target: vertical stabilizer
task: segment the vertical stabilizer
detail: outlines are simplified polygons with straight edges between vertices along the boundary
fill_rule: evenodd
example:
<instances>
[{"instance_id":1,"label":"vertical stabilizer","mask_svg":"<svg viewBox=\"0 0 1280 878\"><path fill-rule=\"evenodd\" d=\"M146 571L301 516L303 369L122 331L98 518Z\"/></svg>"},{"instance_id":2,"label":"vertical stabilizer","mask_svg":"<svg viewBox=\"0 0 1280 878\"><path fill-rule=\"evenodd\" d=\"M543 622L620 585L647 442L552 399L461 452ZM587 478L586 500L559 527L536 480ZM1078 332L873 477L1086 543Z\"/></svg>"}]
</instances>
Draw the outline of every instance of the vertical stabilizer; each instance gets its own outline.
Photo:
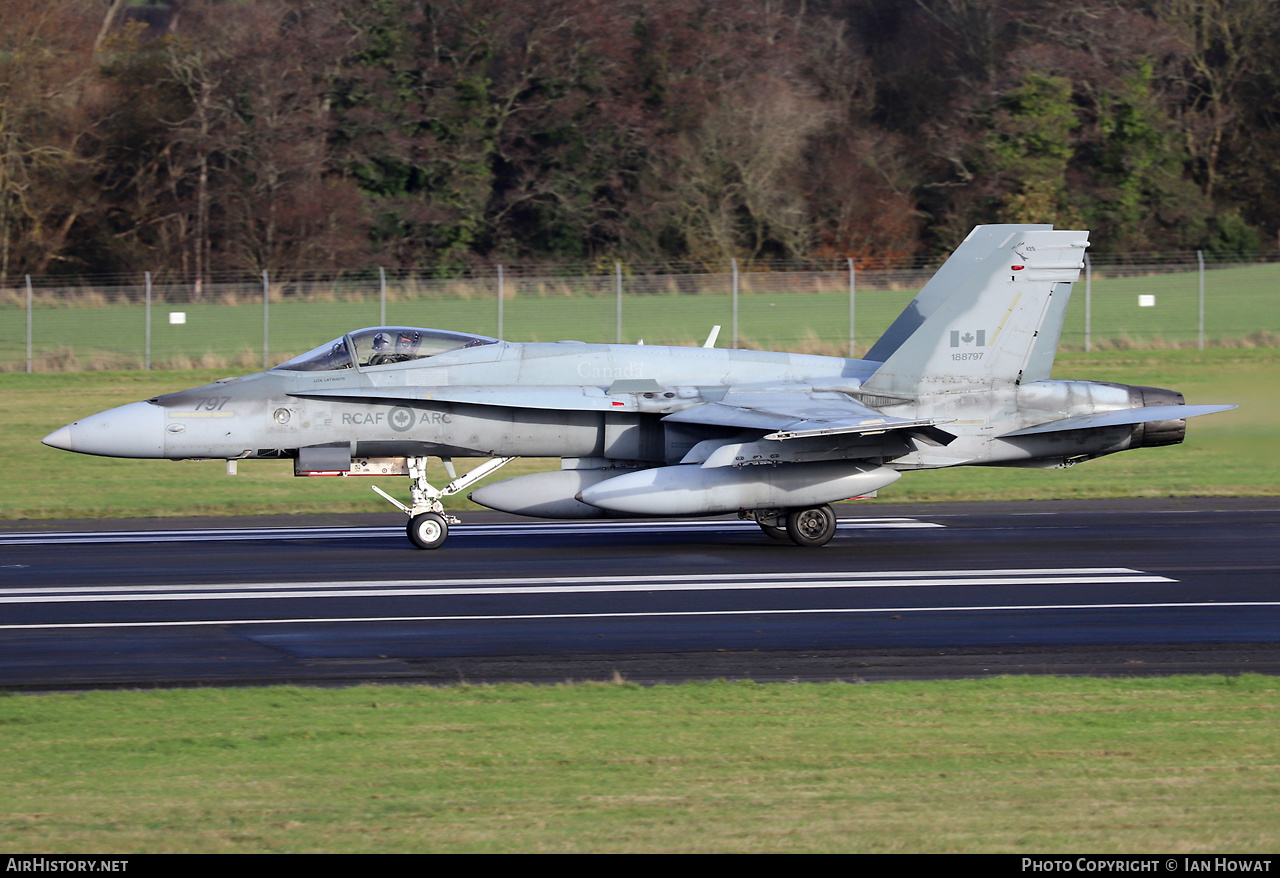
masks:
<instances>
[{"instance_id":1,"label":"vertical stabilizer","mask_svg":"<svg viewBox=\"0 0 1280 878\"><path fill-rule=\"evenodd\" d=\"M985 259L996 249L1009 243L1011 236L1037 230L1052 230L1052 224L994 224L975 227L868 352L865 359L882 362L888 359L906 339L912 335L949 295L981 267Z\"/></svg>"},{"instance_id":2,"label":"vertical stabilizer","mask_svg":"<svg viewBox=\"0 0 1280 878\"><path fill-rule=\"evenodd\" d=\"M1023 226L1006 228L1010 233L992 248L989 237L985 255L948 291L935 287L927 305L931 310L907 338L900 340L878 371L862 386L866 391L909 398L928 393L988 388L1048 377L1072 284L1079 276L1089 232Z\"/></svg>"}]
</instances>

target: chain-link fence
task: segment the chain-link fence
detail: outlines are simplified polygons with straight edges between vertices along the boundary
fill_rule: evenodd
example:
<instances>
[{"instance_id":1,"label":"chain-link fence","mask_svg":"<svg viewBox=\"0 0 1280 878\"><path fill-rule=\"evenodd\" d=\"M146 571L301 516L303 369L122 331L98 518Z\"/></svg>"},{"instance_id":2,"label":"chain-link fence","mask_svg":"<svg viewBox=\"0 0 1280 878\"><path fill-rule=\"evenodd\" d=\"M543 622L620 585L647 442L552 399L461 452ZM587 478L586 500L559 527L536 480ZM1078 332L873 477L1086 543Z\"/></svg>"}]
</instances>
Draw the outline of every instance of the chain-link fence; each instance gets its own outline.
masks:
<instances>
[{"instance_id":1,"label":"chain-link fence","mask_svg":"<svg viewBox=\"0 0 1280 878\"><path fill-rule=\"evenodd\" d=\"M324 277L216 277L199 284L141 277L87 278L72 283L42 278L11 278L0 284L0 371L223 367L247 370L273 365L353 329L373 325L423 326L491 335L514 341L577 340L599 342L700 345L716 325L721 327L717 345L839 355L863 354L930 277L936 266L905 264L864 265L852 258L828 263L728 265L717 268L612 264L600 267L495 266L443 278L426 271L365 270ZM1075 288L1062 338L1063 349L1253 346L1280 345L1280 255L1258 253L1247 259L1216 260L1194 253L1128 255L1125 263L1093 257Z\"/></svg>"}]
</instances>

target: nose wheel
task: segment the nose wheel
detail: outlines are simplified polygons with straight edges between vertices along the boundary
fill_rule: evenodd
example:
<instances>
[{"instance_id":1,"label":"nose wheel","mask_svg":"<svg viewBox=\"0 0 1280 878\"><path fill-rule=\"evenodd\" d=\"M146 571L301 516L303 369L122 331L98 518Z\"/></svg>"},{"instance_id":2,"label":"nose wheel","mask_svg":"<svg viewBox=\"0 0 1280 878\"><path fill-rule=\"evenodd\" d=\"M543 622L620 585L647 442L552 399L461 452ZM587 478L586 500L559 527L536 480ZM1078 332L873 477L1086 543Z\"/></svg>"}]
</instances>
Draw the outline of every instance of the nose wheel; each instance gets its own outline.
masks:
<instances>
[{"instance_id":1,"label":"nose wheel","mask_svg":"<svg viewBox=\"0 0 1280 878\"><path fill-rule=\"evenodd\" d=\"M426 479L427 457L410 457L405 460L411 480L412 506L406 506L375 485L373 490L410 517L407 529L408 538L418 549L437 549L447 540L449 523L460 524L459 518L445 515L441 498L456 494L503 466L514 458L493 458L461 477L456 476L451 459L442 458L446 470L453 479L444 489L436 489Z\"/></svg>"},{"instance_id":2,"label":"nose wheel","mask_svg":"<svg viewBox=\"0 0 1280 878\"><path fill-rule=\"evenodd\" d=\"M448 535L448 525L443 516L434 512L425 512L413 516L408 523L407 530L408 537L412 543L420 549L436 549L444 543Z\"/></svg>"}]
</instances>

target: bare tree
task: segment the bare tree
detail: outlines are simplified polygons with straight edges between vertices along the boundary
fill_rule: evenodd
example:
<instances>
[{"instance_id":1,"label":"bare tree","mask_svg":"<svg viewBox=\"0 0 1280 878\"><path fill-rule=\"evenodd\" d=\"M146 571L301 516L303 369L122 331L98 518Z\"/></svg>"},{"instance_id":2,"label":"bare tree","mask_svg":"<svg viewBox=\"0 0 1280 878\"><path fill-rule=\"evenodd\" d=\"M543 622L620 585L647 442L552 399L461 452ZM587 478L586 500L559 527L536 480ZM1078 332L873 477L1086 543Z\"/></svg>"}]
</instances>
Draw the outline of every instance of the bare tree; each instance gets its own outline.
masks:
<instances>
[{"instance_id":1,"label":"bare tree","mask_svg":"<svg viewBox=\"0 0 1280 878\"><path fill-rule=\"evenodd\" d=\"M175 169L174 185L192 190L193 258L197 295L213 266L254 270L309 269L356 257L362 226L354 184L335 169L330 141L334 126L330 108L330 82L352 33L339 15L340 3L264 0L260 3L232 8L213 3L193 3L184 8L183 31L166 45L168 71L188 94L188 116L174 122L174 139L187 157L188 167Z\"/></svg>"},{"instance_id":2,"label":"bare tree","mask_svg":"<svg viewBox=\"0 0 1280 878\"><path fill-rule=\"evenodd\" d=\"M92 72L92 5L86 0L15 0L5 11L4 26L0 30L0 278L17 269L44 273L54 261L64 259L67 243L77 223L93 209L94 190L85 184L91 172L91 161L82 155L81 145L92 122L85 111L86 87Z\"/></svg>"},{"instance_id":3,"label":"bare tree","mask_svg":"<svg viewBox=\"0 0 1280 878\"><path fill-rule=\"evenodd\" d=\"M1242 86L1259 71L1262 58L1278 31L1275 3L1268 0L1159 0L1155 5L1156 14L1175 28L1185 43L1186 65L1181 82L1186 94L1179 121L1184 134L1187 152L1198 165L1200 183L1206 197L1213 197L1220 170L1219 165L1225 146L1240 118L1238 99Z\"/></svg>"}]
</instances>

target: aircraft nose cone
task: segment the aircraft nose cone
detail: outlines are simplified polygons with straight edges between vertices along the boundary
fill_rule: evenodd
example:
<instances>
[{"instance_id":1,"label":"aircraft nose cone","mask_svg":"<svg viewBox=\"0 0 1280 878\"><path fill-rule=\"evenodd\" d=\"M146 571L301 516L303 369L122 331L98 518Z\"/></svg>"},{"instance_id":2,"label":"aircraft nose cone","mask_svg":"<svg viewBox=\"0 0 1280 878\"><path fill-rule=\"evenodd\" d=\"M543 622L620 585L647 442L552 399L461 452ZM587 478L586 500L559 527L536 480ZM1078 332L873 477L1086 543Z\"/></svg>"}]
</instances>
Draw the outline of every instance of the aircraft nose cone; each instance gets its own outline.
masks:
<instances>
[{"instance_id":1,"label":"aircraft nose cone","mask_svg":"<svg viewBox=\"0 0 1280 878\"><path fill-rule=\"evenodd\" d=\"M42 439L42 443L48 446L63 450L74 451L71 430L71 424L60 428L52 432Z\"/></svg>"},{"instance_id":2,"label":"aircraft nose cone","mask_svg":"<svg viewBox=\"0 0 1280 878\"><path fill-rule=\"evenodd\" d=\"M64 450L103 456L133 458L159 458L164 456L164 408L145 402L137 402L99 413L72 423L53 432L42 440L44 444Z\"/></svg>"}]
</instances>

